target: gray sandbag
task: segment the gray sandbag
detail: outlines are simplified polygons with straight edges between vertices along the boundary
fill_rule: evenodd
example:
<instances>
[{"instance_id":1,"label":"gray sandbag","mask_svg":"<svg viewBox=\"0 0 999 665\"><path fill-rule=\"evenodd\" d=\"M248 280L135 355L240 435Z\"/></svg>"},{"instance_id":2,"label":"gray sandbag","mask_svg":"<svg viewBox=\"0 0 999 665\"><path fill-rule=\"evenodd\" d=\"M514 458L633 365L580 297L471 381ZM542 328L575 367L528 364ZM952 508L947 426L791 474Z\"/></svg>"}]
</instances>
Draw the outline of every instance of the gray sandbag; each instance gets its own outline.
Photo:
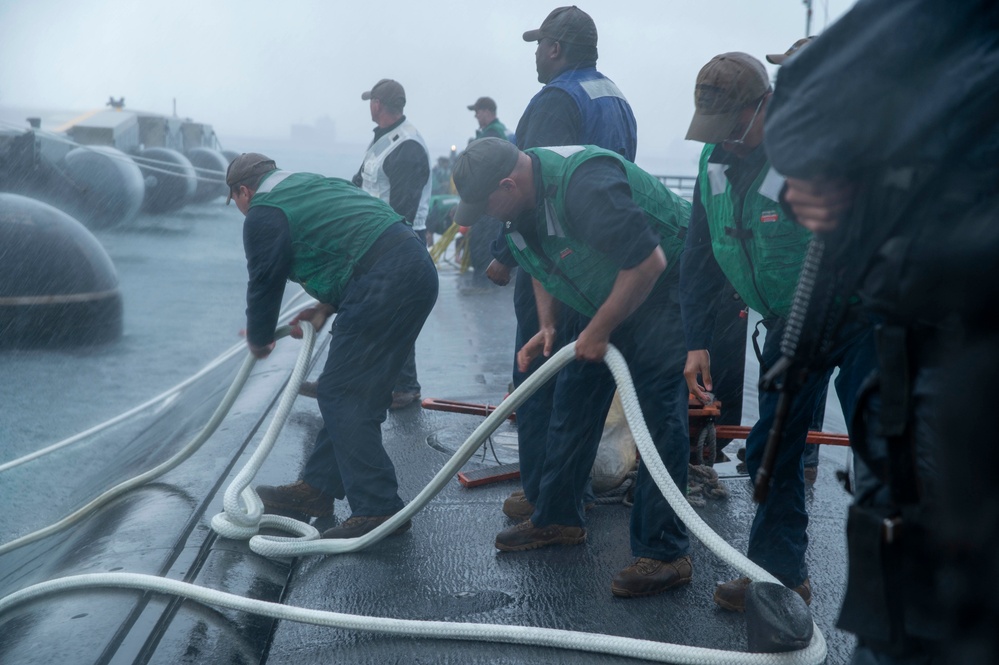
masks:
<instances>
[{"instance_id":1,"label":"gray sandbag","mask_svg":"<svg viewBox=\"0 0 999 665\"><path fill-rule=\"evenodd\" d=\"M619 393L615 392L612 404L608 413L591 474L593 491L598 494L608 492L620 486L628 475L637 467L636 445L625 416Z\"/></svg>"}]
</instances>

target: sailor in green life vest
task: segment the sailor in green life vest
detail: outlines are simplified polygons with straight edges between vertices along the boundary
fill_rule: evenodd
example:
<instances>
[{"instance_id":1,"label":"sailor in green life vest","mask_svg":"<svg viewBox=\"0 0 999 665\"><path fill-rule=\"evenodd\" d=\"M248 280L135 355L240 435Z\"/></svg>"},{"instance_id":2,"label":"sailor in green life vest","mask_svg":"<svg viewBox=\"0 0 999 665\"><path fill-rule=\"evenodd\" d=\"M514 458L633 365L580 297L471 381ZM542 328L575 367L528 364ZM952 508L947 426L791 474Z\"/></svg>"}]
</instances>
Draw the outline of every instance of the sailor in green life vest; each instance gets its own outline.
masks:
<instances>
[{"instance_id":1,"label":"sailor in green life vest","mask_svg":"<svg viewBox=\"0 0 999 665\"><path fill-rule=\"evenodd\" d=\"M278 487L263 486L256 488L268 513L288 515L302 520L333 515L334 499L348 498L353 516L323 533L324 538L353 538L372 530L402 508L394 466L382 445L381 426L392 400L393 384L435 302L438 291L437 273L423 242L401 216L387 204L341 179L278 170L274 161L259 153L245 153L231 162L226 177L231 199L245 216L243 234L249 277L247 292L247 344L258 359L269 355L287 280L297 282L320 303L299 313L291 322L310 321L320 330L330 315L336 313L326 365L317 382L317 399L324 423L298 482Z\"/></svg>"},{"instance_id":2,"label":"sailor in green life vest","mask_svg":"<svg viewBox=\"0 0 999 665\"><path fill-rule=\"evenodd\" d=\"M519 551L554 545L576 545L586 541L582 497L615 388L610 372L602 362L609 342L615 345L627 359L646 421L665 466L679 487L686 488L688 455L687 390L682 374L685 356L678 298L678 263L690 206L655 179L616 153L593 146L535 148L522 152L506 140L489 138L473 141L455 163L454 182L461 198L455 217L459 224L474 223L483 213L504 221L506 239L519 265L533 276L541 330L517 351L521 369L541 355L549 356L558 340L576 340L576 359L556 376L554 413L545 444L539 496L530 519L497 534L495 546L502 551ZM631 548L636 560L612 577L611 593L624 597L652 595L689 582L691 575L688 535L643 465L639 470L631 521ZM557 319L555 307L570 307L576 315ZM571 424L592 413L585 430ZM555 320L565 320L572 330L555 330Z\"/></svg>"},{"instance_id":3,"label":"sailor in green life vest","mask_svg":"<svg viewBox=\"0 0 999 665\"><path fill-rule=\"evenodd\" d=\"M491 137L503 139L509 139L506 126L497 119L497 106L494 100L489 97L480 97L471 105L467 106L468 110L473 111L476 120L479 126L475 133L475 139Z\"/></svg>"},{"instance_id":4,"label":"sailor in green life vest","mask_svg":"<svg viewBox=\"0 0 999 665\"><path fill-rule=\"evenodd\" d=\"M762 145L764 120L772 91L764 64L747 54L735 52L716 56L700 70L695 89L695 113L686 138L704 143L680 275L681 299L688 356L684 372L691 393L706 402L712 389L709 349L712 326L712 303L727 279L749 307L761 314L768 333L759 359L763 368L771 367L780 357L780 343L811 233L788 216L778 202L785 179L770 166ZM847 424L851 424L857 392L875 365L872 326L853 311L842 329L837 343L819 368L813 368L793 403L773 471L769 497L758 506L750 533L748 556L810 603L811 589L806 562L808 514L806 510L803 456L807 432L823 402L832 371L839 366L836 388ZM762 391L759 396L759 419L746 440L746 461L750 476L755 478L774 417L778 394ZM741 578L716 586L714 601L727 610L743 611L750 578Z\"/></svg>"}]
</instances>

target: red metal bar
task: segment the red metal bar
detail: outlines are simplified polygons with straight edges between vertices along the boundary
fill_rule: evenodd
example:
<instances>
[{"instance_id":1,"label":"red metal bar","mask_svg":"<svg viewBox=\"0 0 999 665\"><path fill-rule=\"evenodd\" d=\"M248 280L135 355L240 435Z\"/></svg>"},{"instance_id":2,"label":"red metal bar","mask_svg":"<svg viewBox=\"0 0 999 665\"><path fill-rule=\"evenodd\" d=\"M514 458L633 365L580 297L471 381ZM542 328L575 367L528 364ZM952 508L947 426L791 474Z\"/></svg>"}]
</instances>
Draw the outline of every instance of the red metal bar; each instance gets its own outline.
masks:
<instances>
[{"instance_id":1,"label":"red metal bar","mask_svg":"<svg viewBox=\"0 0 999 665\"><path fill-rule=\"evenodd\" d=\"M434 398L427 398L422 400L422 406L426 409L486 417L496 410L496 406L485 404L481 404ZM718 401L706 406L702 404L692 396L690 396L688 405L690 417L719 417L721 405ZM515 422L515 414L511 414L508 419Z\"/></svg>"},{"instance_id":2,"label":"red metal bar","mask_svg":"<svg viewBox=\"0 0 999 665\"><path fill-rule=\"evenodd\" d=\"M520 478L519 463L511 463L503 465L468 471L462 470L457 473L458 480L464 487L469 488L491 483Z\"/></svg>"},{"instance_id":3,"label":"red metal bar","mask_svg":"<svg viewBox=\"0 0 999 665\"><path fill-rule=\"evenodd\" d=\"M815 444L849 446L850 444L848 436L844 434L829 433L814 431L809 431L806 439L806 443ZM743 440L747 438L751 428L746 426L716 425L715 429L717 438L728 439L738 439Z\"/></svg>"},{"instance_id":4,"label":"red metal bar","mask_svg":"<svg viewBox=\"0 0 999 665\"><path fill-rule=\"evenodd\" d=\"M422 407L425 409L479 416L486 417L498 408L492 405L471 403L433 398L427 398L422 400ZM515 414L511 414L508 419L515 422Z\"/></svg>"}]
</instances>

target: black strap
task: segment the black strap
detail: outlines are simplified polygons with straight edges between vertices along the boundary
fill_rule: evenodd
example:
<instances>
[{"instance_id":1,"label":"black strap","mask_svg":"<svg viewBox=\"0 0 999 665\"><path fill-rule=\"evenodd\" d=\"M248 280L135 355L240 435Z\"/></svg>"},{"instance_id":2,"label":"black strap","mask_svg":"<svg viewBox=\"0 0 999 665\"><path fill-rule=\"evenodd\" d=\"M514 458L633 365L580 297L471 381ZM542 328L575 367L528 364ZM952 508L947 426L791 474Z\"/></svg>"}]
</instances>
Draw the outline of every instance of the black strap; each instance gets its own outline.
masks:
<instances>
[{"instance_id":1,"label":"black strap","mask_svg":"<svg viewBox=\"0 0 999 665\"><path fill-rule=\"evenodd\" d=\"M765 320L759 320L755 326L752 337L752 341L755 353L761 368L760 369L760 375L764 375L768 369L764 367L762 351L758 341L760 333L760 325L765 325L769 331L769 326L767 325Z\"/></svg>"}]
</instances>

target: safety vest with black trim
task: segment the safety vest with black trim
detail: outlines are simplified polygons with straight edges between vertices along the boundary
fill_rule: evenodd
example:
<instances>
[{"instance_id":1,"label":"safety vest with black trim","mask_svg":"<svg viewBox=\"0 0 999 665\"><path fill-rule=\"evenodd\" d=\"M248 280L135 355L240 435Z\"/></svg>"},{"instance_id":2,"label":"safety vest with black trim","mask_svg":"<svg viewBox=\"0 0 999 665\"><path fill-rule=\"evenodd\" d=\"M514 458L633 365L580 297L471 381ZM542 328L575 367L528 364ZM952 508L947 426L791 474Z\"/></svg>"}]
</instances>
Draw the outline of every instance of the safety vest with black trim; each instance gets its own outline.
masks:
<instances>
[{"instance_id":1,"label":"safety vest with black trim","mask_svg":"<svg viewBox=\"0 0 999 665\"><path fill-rule=\"evenodd\" d=\"M698 178L701 202L706 212L714 255L721 269L746 304L765 318L784 318L788 315L811 233L787 216L778 201L785 179L766 162L740 203L736 201L726 174L727 164L708 162L716 146L708 143L702 151Z\"/></svg>"},{"instance_id":2,"label":"safety vest with black trim","mask_svg":"<svg viewBox=\"0 0 999 665\"><path fill-rule=\"evenodd\" d=\"M384 170L385 159L405 141L412 140L422 146L430 166L429 151L422 137L413 124L406 120L394 129L386 133L373 142L366 152L361 170L362 182L362 189L385 202L390 203L391 182ZM427 181L423 187L415 219L412 220L412 227L418 231L425 230L430 201L432 178L428 176Z\"/></svg>"},{"instance_id":3,"label":"safety vest with black trim","mask_svg":"<svg viewBox=\"0 0 999 665\"><path fill-rule=\"evenodd\" d=\"M358 262L388 227L403 220L388 204L362 193L348 181L314 174L275 170L265 176L250 202L250 207L268 206L280 209L288 219L291 237L293 256L290 280L300 284L307 293L321 302L338 305Z\"/></svg>"},{"instance_id":4,"label":"safety vest with black trim","mask_svg":"<svg viewBox=\"0 0 999 665\"><path fill-rule=\"evenodd\" d=\"M690 204L665 187L661 182L615 152L592 146L561 146L526 150L539 158L544 190L536 219L536 233L540 246L528 242L523 234L509 230L505 238L518 263L544 286L554 297L587 316L593 316L610 294L620 268L610 257L573 236L572 222L565 213L565 192L575 170L586 160L601 157L610 157L622 164L631 189L632 199L643 211L650 226L660 237L660 245L666 257L667 267L660 279L675 267L682 251L690 214Z\"/></svg>"}]
</instances>

